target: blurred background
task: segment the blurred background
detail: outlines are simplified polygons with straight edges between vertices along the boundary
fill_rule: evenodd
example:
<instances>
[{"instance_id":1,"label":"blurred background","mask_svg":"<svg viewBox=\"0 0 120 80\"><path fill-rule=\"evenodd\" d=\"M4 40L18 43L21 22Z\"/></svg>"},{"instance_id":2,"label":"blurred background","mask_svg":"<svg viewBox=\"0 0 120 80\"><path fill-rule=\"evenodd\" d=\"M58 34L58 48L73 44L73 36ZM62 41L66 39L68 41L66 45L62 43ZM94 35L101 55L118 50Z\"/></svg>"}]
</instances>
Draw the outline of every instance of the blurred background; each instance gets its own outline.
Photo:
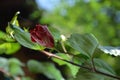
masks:
<instances>
[{"instance_id":1,"label":"blurred background","mask_svg":"<svg viewBox=\"0 0 120 80\"><path fill-rule=\"evenodd\" d=\"M0 29L4 30L8 23L11 19L15 13L15 12L20 11L21 13L19 19L21 26L27 27L32 26L37 23L46 24L48 24L57 28L62 31L60 32L67 35L68 35L75 32L78 33L92 33L97 37L101 44L105 45L109 45L116 46L120 45L119 39L120 37L120 31L119 27L120 21L119 0L112 1L106 0L65 0L67 1L61 0L20 0L22 1L16 0L9 1L7 0L1 0L0 3L1 10L0 13Z\"/></svg>"},{"instance_id":2,"label":"blurred background","mask_svg":"<svg viewBox=\"0 0 120 80\"><path fill-rule=\"evenodd\" d=\"M20 11L21 14L19 15L18 19L20 23L20 26L29 28L30 27L34 27L36 23L37 25L38 23L42 24L46 24L50 26L52 26L56 28L63 34L67 36L68 36L72 33L82 33L80 34L86 33L90 33L94 34L100 43L101 45L112 46L117 47L115 46L120 46L120 0L0 0L0 30L4 32L6 28L8 23L12 18L17 11ZM29 59L34 58L39 60L43 60L46 59L45 56L40 57L42 56L41 55L33 54L33 51L23 47L21 47L20 50L13 52L17 54L8 55L4 52L0 51L0 56L9 57L13 56L18 58L22 61L24 62L28 60ZM119 57L115 58L113 56L109 56L105 54L104 54L100 56L100 57L108 62L116 71L120 76L119 60L120 61ZM25 56L28 55L27 57ZM30 75L32 74L27 74Z\"/></svg>"}]
</instances>

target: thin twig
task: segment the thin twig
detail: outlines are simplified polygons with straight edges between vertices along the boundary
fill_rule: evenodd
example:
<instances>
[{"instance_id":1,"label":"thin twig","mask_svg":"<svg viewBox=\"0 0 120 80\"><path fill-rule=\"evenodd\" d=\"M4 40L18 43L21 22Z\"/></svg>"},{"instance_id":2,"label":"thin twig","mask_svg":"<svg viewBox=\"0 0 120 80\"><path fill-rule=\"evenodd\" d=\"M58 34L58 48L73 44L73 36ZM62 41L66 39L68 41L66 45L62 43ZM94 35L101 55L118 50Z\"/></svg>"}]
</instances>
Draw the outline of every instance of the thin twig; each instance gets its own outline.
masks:
<instances>
[{"instance_id":1,"label":"thin twig","mask_svg":"<svg viewBox=\"0 0 120 80\"><path fill-rule=\"evenodd\" d=\"M54 57L61 60L64 59L56 55L46 51L40 51L49 57Z\"/></svg>"},{"instance_id":2,"label":"thin twig","mask_svg":"<svg viewBox=\"0 0 120 80\"><path fill-rule=\"evenodd\" d=\"M96 70L94 71L99 74L100 74L113 78L120 80L120 77L113 75L109 74Z\"/></svg>"},{"instance_id":3,"label":"thin twig","mask_svg":"<svg viewBox=\"0 0 120 80\"><path fill-rule=\"evenodd\" d=\"M93 69L83 66L79 64L76 64L76 63L66 60L56 55L46 51L41 51L43 54L47 55L48 57L53 57L58 59L64 61L76 66L81 67L82 68L96 73L101 74L106 76L120 80L120 77L114 75L109 74L96 70L95 65L94 65L94 62L92 62L92 64L94 69L94 72ZM93 60L92 60L93 61Z\"/></svg>"},{"instance_id":4,"label":"thin twig","mask_svg":"<svg viewBox=\"0 0 120 80\"><path fill-rule=\"evenodd\" d=\"M89 70L92 70L90 68L83 66L79 64L77 64L71 61L66 60L56 55L46 51L40 51L49 57L53 57L61 60L69 63L82 68Z\"/></svg>"}]
</instances>

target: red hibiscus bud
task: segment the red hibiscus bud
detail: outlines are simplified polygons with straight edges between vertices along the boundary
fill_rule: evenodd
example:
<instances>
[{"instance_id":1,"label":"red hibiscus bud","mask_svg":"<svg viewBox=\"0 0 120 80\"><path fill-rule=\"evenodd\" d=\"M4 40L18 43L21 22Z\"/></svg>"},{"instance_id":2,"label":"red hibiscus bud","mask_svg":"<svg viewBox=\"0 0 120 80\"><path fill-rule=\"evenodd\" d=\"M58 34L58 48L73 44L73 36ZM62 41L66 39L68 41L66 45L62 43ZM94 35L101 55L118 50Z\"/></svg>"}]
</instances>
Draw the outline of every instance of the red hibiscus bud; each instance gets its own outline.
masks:
<instances>
[{"instance_id":1,"label":"red hibiscus bud","mask_svg":"<svg viewBox=\"0 0 120 80\"><path fill-rule=\"evenodd\" d=\"M46 25L36 25L36 27L34 29L30 31L31 39L33 42L36 42L41 45L49 48L53 48L54 46L54 41L53 37L49 31Z\"/></svg>"}]
</instances>

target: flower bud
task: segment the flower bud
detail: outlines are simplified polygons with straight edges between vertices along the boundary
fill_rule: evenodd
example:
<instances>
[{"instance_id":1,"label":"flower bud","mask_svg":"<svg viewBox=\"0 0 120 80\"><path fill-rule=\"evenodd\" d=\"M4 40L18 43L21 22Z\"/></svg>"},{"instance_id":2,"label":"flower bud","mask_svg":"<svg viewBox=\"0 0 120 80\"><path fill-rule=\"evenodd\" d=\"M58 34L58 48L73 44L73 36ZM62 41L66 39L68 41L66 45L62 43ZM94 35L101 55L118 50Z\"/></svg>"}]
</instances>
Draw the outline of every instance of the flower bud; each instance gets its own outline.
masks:
<instances>
[{"instance_id":1,"label":"flower bud","mask_svg":"<svg viewBox=\"0 0 120 80\"><path fill-rule=\"evenodd\" d=\"M48 48L53 48L54 46L54 41L53 37L49 31L46 25L36 25L36 27L32 30L30 31L31 39L33 42L37 42L39 44Z\"/></svg>"}]
</instances>

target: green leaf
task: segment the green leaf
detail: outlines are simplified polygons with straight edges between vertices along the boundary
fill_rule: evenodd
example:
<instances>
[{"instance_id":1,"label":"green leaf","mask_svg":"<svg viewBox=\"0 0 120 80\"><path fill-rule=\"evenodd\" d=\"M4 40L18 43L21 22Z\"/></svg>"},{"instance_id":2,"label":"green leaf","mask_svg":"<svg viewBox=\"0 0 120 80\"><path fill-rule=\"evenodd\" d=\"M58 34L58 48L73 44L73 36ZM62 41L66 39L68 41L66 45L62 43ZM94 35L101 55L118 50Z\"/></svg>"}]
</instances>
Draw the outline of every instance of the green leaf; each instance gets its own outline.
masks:
<instances>
[{"instance_id":1,"label":"green leaf","mask_svg":"<svg viewBox=\"0 0 120 80\"><path fill-rule=\"evenodd\" d=\"M67 64L67 62L61 60L56 58L52 58L53 62L54 61L61 66ZM66 54L62 53L58 53L55 55L62 57L64 59L69 60L69 58Z\"/></svg>"},{"instance_id":2,"label":"green leaf","mask_svg":"<svg viewBox=\"0 0 120 80\"><path fill-rule=\"evenodd\" d=\"M24 73L21 67L24 65L19 61L19 60L15 58L11 58L10 60L9 58L9 70L10 74L12 74L14 76L20 75L23 76L24 74Z\"/></svg>"},{"instance_id":3,"label":"green leaf","mask_svg":"<svg viewBox=\"0 0 120 80\"><path fill-rule=\"evenodd\" d=\"M28 48L36 50L40 50L44 49L44 47L39 45L39 44L32 42L30 38L30 33L27 32L21 29L21 28L14 25L11 25L11 26L14 31L14 36L17 41L23 46Z\"/></svg>"},{"instance_id":4,"label":"green leaf","mask_svg":"<svg viewBox=\"0 0 120 80\"><path fill-rule=\"evenodd\" d=\"M0 44L6 42L14 42L16 40L13 39L8 35L6 33L2 31L0 31Z\"/></svg>"},{"instance_id":5,"label":"green leaf","mask_svg":"<svg viewBox=\"0 0 120 80\"><path fill-rule=\"evenodd\" d=\"M13 39L8 35L2 31L0 31L0 54L4 54L2 53L8 54L12 54L19 50L20 49L20 45L17 43L16 43L14 39Z\"/></svg>"},{"instance_id":6,"label":"green leaf","mask_svg":"<svg viewBox=\"0 0 120 80\"><path fill-rule=\"evenodd\" d=\"M16 76L20 75L23 76L24 74L24 72L20 66L15 64L11 64L13 65L10 65L10 70L9 71L11 75Z\"/></svg>"},{"instance_id":7,"label":"green leaf","mask_svg":"<svg viewBox=\"0 0 120 80\"><path fill-rule=\"evenodd\" d=\"M34 60L30 60L27 65L28 65L29 70L32 72L37 73L41 73L48 77L49 78L53 80L64 80L64 79L61 74L59 70L57 69L53 63L47 62L39 62Z\"/></svg>"},{"instance_id":8,"label":"green leaf","mask_svg":"<svg viewBox=\"0 0 120 80\"><path fill-rule=\"evenodd\" d=\"M54 58L52 58L53 60L54 61L61 66L63 65L67 65L68 66L73 77L76 77L77 72L79 71L80 67L75 66L67 62ZM71 61L72 60L68 57L69 56L63 53L57 53L57 55L63 58L63 59ZM75 64L76 62L76 60L74 59ZM79 64L81 64L80 62Z\"/></svg>"},{"instance_id":9,"label":"green leaf","mask_svg":"<svg viewBox=\"0 0 120 80\"><path fill-rule=\"evenodd\" d=\"M105 53L108 54L116 56L120 56L120 47L116 47L108 46L99 46L99 49Z\"/></svg>"},{"instance_id":10,"label":"green leaf","mask_svg":"<svg viewBox=\"0 0 120 80\"><path fill-rule=\"evenodd\" d=\"M24 75L24 73L21 67L24 65L17 59L15 58L6 59L8 58L0 57L0 68L7 72L8 73L12 76L19 76L17 75L22 76Z\"/></svg>"},{"instance_id":11,"label":"green leaf","mask_svg":"<svg viewBox=\"0 0 120 80\"><path fill-rule=\"evenodd\" d=\"M78 54L78 55L73 56L73 60L77 63L81 64L86 62L89 58L86 56L82 54Z\"/></svg>"},{"instance_id":12,"label":"green leaf","mask_svg":"<svg viewBox=\"0 0 120 80\"><path fill-rule=\"evenodd\" d=\"M71 80L118 80L107 76L102 75L91 72L87 71L83 69L80 69L78 73L76 78L72 79L68 79Z\"/></svg>"},{"instance_id":13,"label":"green leaf","mask_svg":"<svg viewBox=\"0 0 120 80\"><path fill-rule=\"evenodd\" d=\"M93 72L90 72L86 71L88 70L80 69L78 73L76 78L70 80L80 80L78 79L85 80L117 80L115 79L105 75L97 74ZM100 59L95 58L94 60L95 68L99 71L103 72L107 74L116 75L115 71L111 68L111 66L106 63L104 63L106 62ZM91 61L88 62L91 64ZM91 65L87 65L88 67Z\"/></svg>"},{"instance_id":14,"label":"green leaf","mask_svg":"<svg viewBox=\"0 0 120 80\"><path fill-rule=\"evenodd\" d=\"M13 43L5 42L7 43L0 44L0 54L4 53L7 54L12 54L19 50L20 49L20 45L17 43Z\"/></svg>"},{"instance_id":15,"label":"green leaf","mask_svg":"<svg viewBox=\"0 0 120 80\"><path fill-rule=\"evenodd\" d=\"M60 36L61 34L60 33L56 28L52 27L48 27L53 36L55 40L60 40L61 39Z\"/></svg>"},{"instance_id":16,"label":"green leaf","mask_svg":"<svg viewBox=\"0 0 120 80\"><path fill-rule=\"evenodd\" d=\"M10 70L9 69L8 63L8 59L4 58L5 57L0 57L0 68L2 68L6 71Z\"/></svg>"},{"instance_id":17,"label":"green leaf","mask_svg":"<svg viewBox=\"0 0 120 80\"><path fill-rule=\"evenodd\" d=\"M85 55L89 57L92 57L94 52L98 45L98 41L97 40L94 36L95 35L89 34L82 34L84 35L79 34L75 33L77 34L72 34L70 38L69 37L68 41L71 47Z\"/></svg>"},{"instance_id":18,"label":"green leaf","mask_svg":"<svg viewBox=\"0 0 120 80\"><path fill-rule=\"evenodd\" d=\"M97 70L107 73L107 74L116 75L115 71L112 69L110 65L109 65L104 61L100 59L95 58L94 61L95 65Z\"/></svg>"},{"instance_id":19,"label":"green leaf","mask_svg":"<svg viewBox=\"0 0 120 80\"><path fill-rule=\"evenodd\" d=\"M22 77L21 80L34 80L29 77Z\"/></svg>"}]
</instances>

